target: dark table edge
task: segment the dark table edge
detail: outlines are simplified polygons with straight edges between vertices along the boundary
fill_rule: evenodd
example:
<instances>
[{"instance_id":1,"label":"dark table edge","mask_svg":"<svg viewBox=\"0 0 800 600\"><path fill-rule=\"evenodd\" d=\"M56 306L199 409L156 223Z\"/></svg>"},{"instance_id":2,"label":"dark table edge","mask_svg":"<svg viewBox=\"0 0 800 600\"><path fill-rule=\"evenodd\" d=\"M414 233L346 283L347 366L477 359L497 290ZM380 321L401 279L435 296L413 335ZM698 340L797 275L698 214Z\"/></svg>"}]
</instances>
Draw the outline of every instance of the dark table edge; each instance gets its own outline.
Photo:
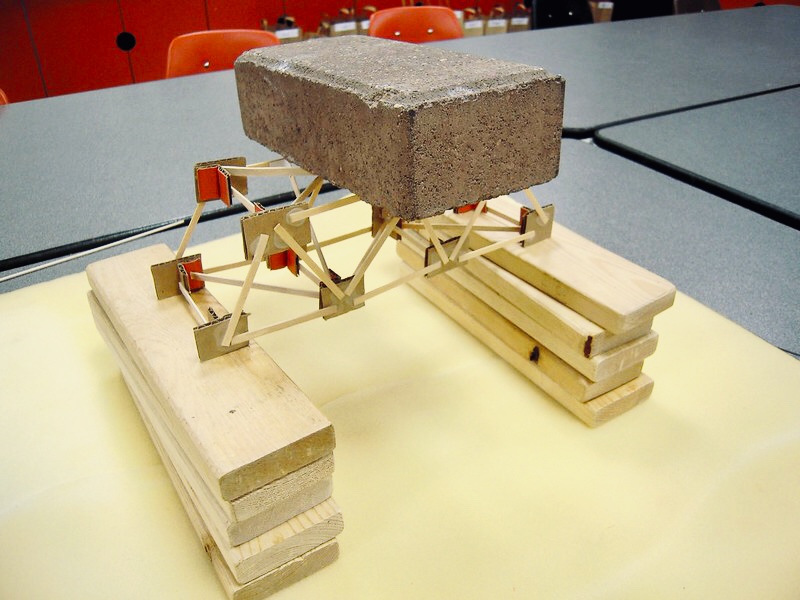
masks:
<instances>
[{"instance_id":1,"label":"dark table edge","mask_svg":"<svg viewBox=\"0 0 800 600\"><path fill-rule=\"evenodd\" d=\"M800 230L800 215L784 208L770 203L746 193L724 185L716 181L704 177L617 142L604 137L602 131L597 131L593 138L594 143L601 148L696 188L719 197L727 201L796 230Z\"/></svg>"},{"instance_id":2,"label":"dark table edge","mask_svg":"<svg viewBox=\"0 0 800 600\"><path fill-rule=\"evenodd\" d=\"M118 242L153 229L170 226L177 227L188 226L191 216L187 215L172 220L150 224L131 229L117 231L100 236L21 255L0 260L0 273L11 270L25 267L46 261L54 260L81 252L96 249L112 243ZM227 208L205 212L201 215L200 222L204 222L246 212L245 208L238 204ZM252 200L265 207L279 205L293 201L295 197L294 192L286 192L259 199ZM339 188L329 183L322 185L320 193L332 191Z\"/></svg>"},{"instance_id":3,"label":"dark table edge","mask_svg":"<svg viewBox=\"0 0 800 600\"><path fill-rule=\"evenodd\" d=\"M723 98L695 104L688 105L673 109L644 114L629 118L616 120L584 127L575 127L563 126L562 137L569 139L584 139L596 137L601 130L617 126L655 118L722 104L794 89L800 87L800 83L788 85L762 90L756 92Z\"/></svg>"}]
</instances>

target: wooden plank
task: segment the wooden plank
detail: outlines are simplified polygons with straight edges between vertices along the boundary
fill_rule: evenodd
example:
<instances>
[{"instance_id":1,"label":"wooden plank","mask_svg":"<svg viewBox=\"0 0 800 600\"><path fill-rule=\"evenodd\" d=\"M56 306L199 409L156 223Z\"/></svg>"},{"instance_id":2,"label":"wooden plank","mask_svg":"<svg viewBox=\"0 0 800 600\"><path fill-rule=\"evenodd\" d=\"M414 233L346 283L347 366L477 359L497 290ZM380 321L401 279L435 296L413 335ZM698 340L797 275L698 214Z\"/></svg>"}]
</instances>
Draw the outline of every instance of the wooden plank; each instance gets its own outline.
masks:
<instances>
[{"instance_id":1,"label":"wooden plank","mask_svg":"<svg viewBox=\"0 0 800 600\"><path fill-rule=\"evenodd\" d=\"M555 379L549 376L535 363L507 341L508 327L514 326L497 314L492 315L491 311L481 312L479 319L467 308L449 297L434 284L437 277L429 279L418 279L408 283L412 287L511 365L588 425L594 427L628 410L649 396L653 386L652 380L645 374L632 374L632 380L589 400L582 401L577 399L574 394L564 388L561 379ZM558 359L547 353L545 348L545 358Z\"/></svg>"},{"instance_id":2,"label":"wooden plank","mask_svg":"<svg viewBox=\"0 0 800 600\"><path fill-rule=\"evenodd\" d=\"M339 548L337 540L332 540L317 547L303 555L260 577L243 585L236 582L219 556L219 550L213 546L209 548L209 553L212 559L212 564L230 600L261 600L285 588L331 564L338 558Z\"/></svg>"},{"instance_id":3,"label":"wooden plank","mask_svg":"<svg viewBox=\"0 0 800 600\"><path fill-rule=\"evenodd\" d=\"M502 340L506 348L520 359L530 363L529 369L537 371L543 377L558 383L560 391L567 400L578 402L585 402L605 393L637 377L641 373L643 362L632 364L601 381L593 382L574 369L538 340L531 337L510 321L444 274L439 274L425 280L430 285L460 307L477 321L485 324L498 339ZM417 256L410 256L406 245L401 245L398 249L398 254L410 266L409 259Z\"/></svg>"},{"instance_id":4,"label":"wooden plank","mask_svg":"<svg viewBox=\"0 0 800 600\"><path fill-rule=\"evenodd\" d=\"M551 237L526 248L514 245L489 253L487 258L603 327L615 333L627 331L651 320L657 314L673 304L676 289L670 282L554 223ZM509 233L486 231L478 231L470 234L469 245L471 249L480 248L513 236ZM490 203L495 210L510 214L519 214L519 204L509 197L500 197ZM502 225L506 221L490 212L480 215L477 225ZM468 216L446 213L441 217L445 221L460 224L465 224Z\"/></svg>"},{"instance_id":5,"label":"wooden plank","mask_svg":"<svg viewBox=\"0 0 800 600\"><path fill-rule=\"evenodd\" d=\"M533 315L519 308L483 280L476 277L464 268L456 268L433 277L452 280L513 323L523 331L543 345L580 373L592 381L604 380L641 362L656 351L658 337L656 333L648 329L638 336L615 348L589 358L585 356L584 352L555 334L554 330L570 329L553 318L546 319L552 327L543 326L537 319L543 305L529 303L528 307L534 310ZM423 248L413 241L414 235L404 231L402 243L415 250L418 258L413 264L410 257L406 262L417 269L424 267ZM489 271L503 271L492 263L484 263ZM495 278L489 277L490 281L502 280L502 275ZM546 316L553 317L553 312L547 312ZM573 315L566 315L571 318L576 313L567 309ZM526 286L532 288L529 284L519 281ZM638 332L640 327L632 331Z\"/></svg>"},{"instance_id":6,"label":"wooden plank","mask_svg":"<svg viewBox=\"0 0 800 600\"><path fill-rule=\"evenodd\" d=\"M648 397L652 391L653 381L643 373L631 381L586 402L580 402L571 398L564 392L559 383L544 376L540 370L533 369L530 362L517 354L494 335L491 329L471 316L456 303L440 292L426 280L415 280L411 285L442 310L496 353L557 401L591 427L595 427L628 410Z\"/></svg>"},{"instance_id":7,"label":"wooden plank","mask_svg":"<svg viewBox=\"0 0 800 600\"><path fill-rule=\"evenodd\" d=\"M646 321L637 327L616 334L604 329L575 311L485 258L478 258L465 264L464 269L475 277L489 286L509 302L533 318L546 330L561 341L563 345L590 358L618 347L647 333L652 327L652 319Z\"/></svg>"},{"instance_id":8,"label":"wooden plank","mask_svg":"<svg viewBox=\"0 0 800 600\"><path fill-rule=\"evenodd\" d=\"M610 391L635 378L641 373L643 365L642 361L630 365L596 382L590 380L566 363L555 353L538 340L533 338L518 327L446 275L438 275L426 280L431 286L467 312L477 321L489 328L517 357L530 363L530 368L537 370L545 377L557 383L567 398L577 402L585 402Z\"/></svg>"},{"instance_id":9,"label":"wooden plank","mask_svg":"<svg viewBox=\"0 0 800 600\"><path fill-rule=\"evenodd\" d=\"M629 410L650 396L653 385L652 379L643 373L633 380L618 387L587 402L579 402L566 396L557 382L542 376L541 371L532 369L530 363L512 351L487 328L464 311L455 303L439 292L425 280L415 280L410 285L485 344L549 395L591 427L595 427Z\"/></svg>"},{"instance_id":10,"label":"wooden plank","mask_svg":"<svg viewBox=\"0 0 800 600\"><path fill-rule=\"evenodd\" d=\"M295 510L290 518L280 522L248 542L233 546L216 530L213 514L209 519L202 491L197 485L205 487L202 481L191 476L191 466L186 464L174 446L175 442L165 429L153 407L156 402L152 389L134 362L93 293L89 292L89 300L98 330L114 353L141 417L187 512L191 512L190 519L196 518L202 527L201 539L208 550L209 536L227 570L237 584L244 584L270 572L335 538L343 529L343 520L340 510L329 494L324 501L307 509Z\"/></svg>"},{"instance_id":11,"label":"wooden plank","mask_svg":"<svg viewBox=\"0 0 800 600\"><path fill-rule=\"evenodd\" d=\"M465 263L462 268L490 287L506 300L537 321L547 333L542 339L547 336L558 338L561 345L590 358L605 352L646 334L652 328L652 319L637 327L618 334L611 333L528 283L483 257L479 257ZM422 249L428 242L417 233L404 229L403 234L403 241ZM558 342L549 344L555 347Z\"/></svg>"},{"instance_id":12,"label":"wooden plank","mask_svg":"<svg viewBox=\"0 0 800 600\"><path fill-rule=\"evenodd\" d=\"M225 504L231 508L227 516L232 521L244 522L257 516L275 506L294 498L298 491L315 485L332 477L334 469L334 455L330 454L256 490Z\"/></svg>"},{"instance_id":13,"label":"wooden plank","mask_svg":"<svg viewBox=\"0 0 800 600\"><path fill-rule=\"evenodd\" d=\"M546 346L567 363L592 381L601 381L635 364L640 363L656 351L658 336L656 332L649 330L642 335L615 348L587 359L581 351L576 352L557 337L553 335L537 321L516 307L496 292L466 271L455 269L443 277L449 277L507 318L525 332Z\"/></svg>"},{"instance_id":14,"label":"wooden plank","mask_svg":"<svg viewBox=\"0 0 800 600\"><path fill-rule=\"evenodd\" d=\"M170 430L208 486L226 500L234 500L331 453L335 445L332 425L257 344L202 363L197 358L193 334L193 321L181 296L156 301L150 277L150 265L170 260L172 254L166 246L158 245L94 263L86 269L93 290L135 363L152 387L157 400L164 410Z\"/></svg>"},{"instance_id":15,"label":"wooden plank","mask_svg":"<svg viewBox=\"0 0 800 600\"><path fill-rule=\"evenodd\" d=\"M191 490L193 501L219 546L236 546L257 537L286 521L330 498L332 491L333 457L329 455L237 499L232 503L224 500L207 486L165 423L166 417L151 388L135 365L94 294L89 293L89 302L97 328L117 357L117 361L130 386L140 390L137 404L144 420L150 423L148 427L175 467L187 489Z\"/></svg>"}]
</instances>

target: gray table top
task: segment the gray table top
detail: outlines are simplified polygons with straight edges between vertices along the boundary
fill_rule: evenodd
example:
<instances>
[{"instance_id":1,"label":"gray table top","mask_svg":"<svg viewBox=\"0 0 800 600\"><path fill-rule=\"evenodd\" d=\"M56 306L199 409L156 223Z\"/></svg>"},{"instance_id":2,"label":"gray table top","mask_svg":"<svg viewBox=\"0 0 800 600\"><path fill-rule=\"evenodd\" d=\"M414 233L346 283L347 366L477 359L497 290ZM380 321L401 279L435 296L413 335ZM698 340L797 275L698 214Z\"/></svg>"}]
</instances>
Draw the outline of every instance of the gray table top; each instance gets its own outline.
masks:
<instances>
[{"instance_id":1,"label":"gray table top","mask_svg":"<svg viewBox=\"0 0 800 600\"><path fill-rule=\"evenodd\" d=\"M438 43L444 48L543 67L566 78L564 130L570 137L588 137L599 127L800 84L800 6L768 6L750 9L732 10L586 25L456 40Z\"/></svg>"},{"instance_id":2,"label":"gray table top","mask_svg":"<svg viewBox=\"0 0 800 600\"><path fill-rule=\"evenodd\" d=\"M780 348L800 356L800 232L722 199L587 143L575 140L563 140L560 176L534 190L540 203L554 203L557 221L610 250L672 281L678 289Z\"/></svg>"},{"instance_id":3,"label":"gray table top","mask_svg":"<svg viewBox=\"0 0 800 600\"><path fill-rule=\"evenodd\" d=\"M193 164L231 156L244 156L251 162L274 158L277 154L248 139L242 131L233 71L225 71L13 104L0 108L0 229L0 263L10 269L9 260L126 231L135 230L187 216L194 210ZM250 178L251 200L291 191L288 178ZM223 210L223 203L212 203L206 211Z\"/></svg>"},{"instance_id":4,"label":"gray table top","mask_svg":"<svg viewBox=\"0 0 800 600\"><path fill-rule=\"evenodd\" d=\"M623 153L675 176L680 177L800 230L800 170L797 165L800 154L800 88L787 90L626 124L600 130L596 136L597 143Z\"/></svg>"}]
</instances>

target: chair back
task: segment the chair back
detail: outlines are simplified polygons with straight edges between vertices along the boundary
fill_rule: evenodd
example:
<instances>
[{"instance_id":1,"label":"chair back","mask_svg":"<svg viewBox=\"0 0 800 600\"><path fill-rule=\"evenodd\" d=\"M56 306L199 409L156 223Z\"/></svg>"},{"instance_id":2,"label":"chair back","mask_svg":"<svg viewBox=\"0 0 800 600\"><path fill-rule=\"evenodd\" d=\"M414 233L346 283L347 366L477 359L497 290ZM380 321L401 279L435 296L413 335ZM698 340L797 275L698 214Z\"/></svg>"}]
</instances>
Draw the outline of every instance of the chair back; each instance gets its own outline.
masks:
<instances>
[{"instance_id":1,"label":"chair back","mask_svg":"<svg viewBox=\"0 0 800 600\"><path fill-rule=\"evenodd\" d=\"M391 8L377 11L370 17L369 36L415 43L419 43L459 38L463 37L463 30L454 11L449 8L441 6L411 6Z\"/></svg>"},{"instance_id":2,"label":"chair back","mask_svg":"<svg viewBox=\"0 0 800 600\"><path fill-rule=\"evenodd\" d=\"M180 35L173 39L168 50L166 74L168 78L228 69L232 69L234 62L243 52L255 48L280 44L279 39L274 33L262 30L238 29L228 29L201 31Z\"/></svg>"}]
</instances>

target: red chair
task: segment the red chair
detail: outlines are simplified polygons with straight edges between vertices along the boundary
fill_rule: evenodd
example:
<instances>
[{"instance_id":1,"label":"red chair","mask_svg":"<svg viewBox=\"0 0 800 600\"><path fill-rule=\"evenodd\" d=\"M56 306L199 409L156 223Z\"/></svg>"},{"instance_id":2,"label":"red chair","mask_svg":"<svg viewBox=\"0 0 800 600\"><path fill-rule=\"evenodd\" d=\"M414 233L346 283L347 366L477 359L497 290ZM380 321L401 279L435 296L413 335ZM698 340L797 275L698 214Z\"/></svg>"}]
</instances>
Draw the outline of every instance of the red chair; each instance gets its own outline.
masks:
<instances>
[{"instance_id":1,"label":"red chair","mask_svg":"<svg viewBox=\"0 0 800 600\"><path fill-rule=\"evenodd\" d=\"M463 30L454 11L449 8L441 6L411 6L391 8L377 11L370 17L369 36L415 43L419 43L459 38L463 37Z\"/></svg>"},{"instance_id":2,"label":"red chair","mask_svg":"<svg viewBox=\"0 0 800 600\"><path fill-rule=\"evenodd\" d=\"M166 74L167 78L196 74L233 68L234 61L244 52L254 48L277 45L281 42L274 33L262 30L236 29L216 30L194 32L178 36L171 41L168 51Z\"/></svg>"},{"instance_id":3,"label":"red chair","mask_svg":"<svg viewBox=\"0 0 800 600\"><path fill-rule=\"evenodd\" d=\"M5 105L10 103L9 99L5 93L1 88L0 91L0 105Z\"/></svg>"}]
</instances>

